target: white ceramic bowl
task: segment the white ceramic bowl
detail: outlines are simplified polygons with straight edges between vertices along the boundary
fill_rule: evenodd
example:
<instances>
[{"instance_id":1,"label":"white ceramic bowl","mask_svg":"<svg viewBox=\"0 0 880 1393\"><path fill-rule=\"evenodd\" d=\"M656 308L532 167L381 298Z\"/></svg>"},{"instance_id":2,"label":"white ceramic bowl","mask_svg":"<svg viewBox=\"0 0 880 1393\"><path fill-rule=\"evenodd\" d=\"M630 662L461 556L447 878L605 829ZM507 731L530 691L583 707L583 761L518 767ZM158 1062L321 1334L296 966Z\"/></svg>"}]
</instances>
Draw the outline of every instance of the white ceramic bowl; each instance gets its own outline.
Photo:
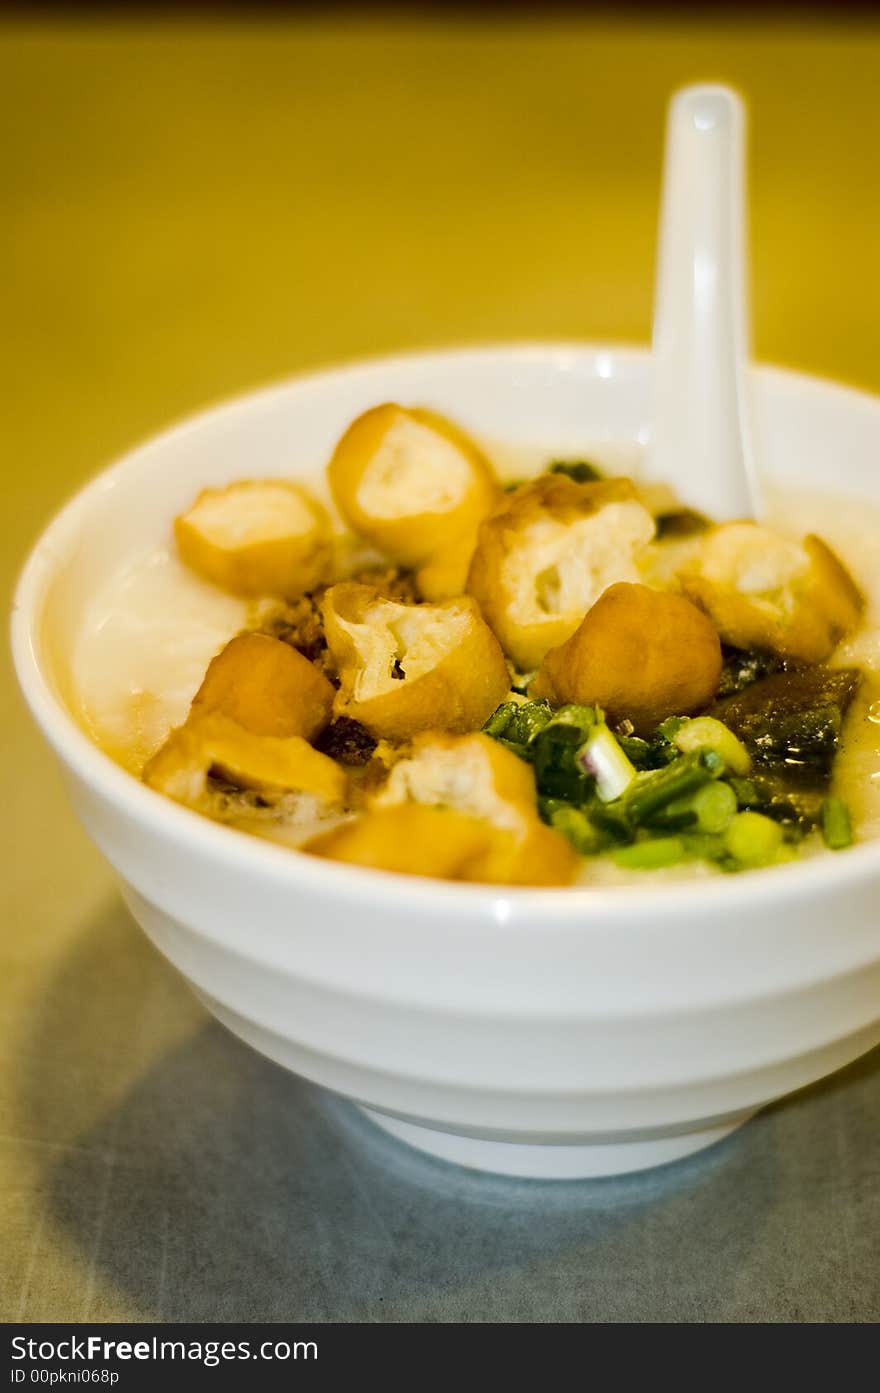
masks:
<instances>
[{"instance_id":1,"label":"white ceramic bowl","mask_svg":"<svg viewBox=\"0 0 880 1393\"><path fill-rule=\"evenodd\" d=\"M68 708L70 637L94 589L129 548L165 534L172 518L201 486L257 473L319 479L335 439L356 413L386 398L433 406L483 438L634 456L644 433L651 358L639 351L572 345L528 345L417 354L319 373L262 391L200 415L134 451L82 491L53 522L37 545L19 583L13 622L14 657L26 699L64 768L74 806L92 838L116 870L133 916L215 1015L239 1036L282 1065L361 1104L384 1128L424 1150L472 1166L521 1175L568 1177L622 1172L673 1160L722 1137L765 1103L843 1066L880 1040L880 844L798 865L692 883L549 891L447 884L330 864L214 825L140 785L89 742ZM824 484L880 501L880 400L802 376L762 368L755 373L757 425L768 475L776 482Z\"/></svg>"}]
</instances>

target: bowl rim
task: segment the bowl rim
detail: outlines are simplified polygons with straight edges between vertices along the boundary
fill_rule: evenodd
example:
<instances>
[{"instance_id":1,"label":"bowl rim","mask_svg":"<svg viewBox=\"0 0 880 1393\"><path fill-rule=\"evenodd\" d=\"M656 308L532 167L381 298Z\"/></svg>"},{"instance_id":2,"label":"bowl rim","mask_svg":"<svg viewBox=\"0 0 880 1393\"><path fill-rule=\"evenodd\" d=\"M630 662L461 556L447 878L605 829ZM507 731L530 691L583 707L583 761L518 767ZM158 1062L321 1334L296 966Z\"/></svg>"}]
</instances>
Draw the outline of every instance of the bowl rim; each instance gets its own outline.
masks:
<instances>
[{"instance_id":1,"label":"bowl rim","mask_svg":"<svg viewBox=\"0 0 880 1393\"><path fill-rule=\"evenodd\" d=\"M283 886L309 888L356 905L366 899L379 905L393 896L396 909L454 908L458 915L468 905L500 926L533 919L570 928L573 919L586 928L648 910L655 914L759 906L764 910L798 895L852 889L880 873L880 839L853 846L838 856L819 856L737 876L605 886L579 885L549 888L453 882L324 860L219 824L147 787L95 743L52 689L39 661L35 630L57 558L56 544L72 535L93 501L114 487L119 477L140 465L146 452L201 429L209 420L322 381L448 361L502 356L513 359L568 357L585 360L607 354L628 367L648 365L651 355L649 348L623 343L532 339L424 348L359 358L294 374L201 407L132 446L77 490L49 521L30 550L15 586L11 619L11 643L14 668L29 711L63 765L122 814L190 847L194 854L220 860L244 873L267 877ZM813 390L846 398L880 412L880 396L835 380L767 364L753 364L754 375L782 387ZM451 914L449 928L460 921Z\"/></svg>"}]
</instances>

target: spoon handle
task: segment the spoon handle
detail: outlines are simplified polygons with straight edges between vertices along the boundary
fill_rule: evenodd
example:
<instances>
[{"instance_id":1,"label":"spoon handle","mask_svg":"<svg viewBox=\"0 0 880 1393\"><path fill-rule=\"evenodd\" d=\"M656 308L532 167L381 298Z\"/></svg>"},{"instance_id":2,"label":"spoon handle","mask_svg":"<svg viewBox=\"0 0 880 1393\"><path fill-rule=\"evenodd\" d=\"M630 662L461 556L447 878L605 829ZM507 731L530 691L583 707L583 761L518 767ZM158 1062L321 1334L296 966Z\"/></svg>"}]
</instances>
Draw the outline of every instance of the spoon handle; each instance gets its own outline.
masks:
<instances>
[{"instance_id":1,"label":"spoon handle","mask_svg":"<svg viewBox=\"0 0 880 1393\"><path fill-rule=\"evenodd\" d=\"M748 403L748 304L745 263L744 104L732 90L721 86L700 85L683 89L671 101L668 116L654 323L654 410L643 474L653 480L673 481L684 503L720 519L752 516L758 509Z\"/></svg>"}]
</instances>

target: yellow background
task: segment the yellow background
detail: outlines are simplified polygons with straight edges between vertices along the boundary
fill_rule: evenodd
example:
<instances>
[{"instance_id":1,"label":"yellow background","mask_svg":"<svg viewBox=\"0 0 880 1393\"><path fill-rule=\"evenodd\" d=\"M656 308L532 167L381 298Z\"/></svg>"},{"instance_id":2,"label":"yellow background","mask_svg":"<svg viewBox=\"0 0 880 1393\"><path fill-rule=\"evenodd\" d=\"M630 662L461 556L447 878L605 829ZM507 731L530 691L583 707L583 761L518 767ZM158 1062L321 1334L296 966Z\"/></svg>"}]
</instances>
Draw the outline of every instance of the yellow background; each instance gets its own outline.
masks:
<instances>
[{"instance_id":1,"label":"yellow background","mask_svg":"<svg viewBox=\"0 0 880 1393\"><path fill-rule=\"evenodd\" d=\"M290 22L133 21L115 28L90 22L4 28L0 50L0 266L2 270L2 581L9 583L38 527L83 478L139 438L205 402L312 364L407 346L450 341L549 336L646 340L649 334L663 113L670 91L686 81L709 78L735 83L750 101L754 328L757 356L880 387L880 29L803 19L700 27L692 22L435 18L430 21L339 16ZM163 1053L201 1028L202 1014L127 925L105 869L69 815L53 767L4 675L2 693L4 950L0 981L0 1180L6 1187L0 1309L34 1319L151 1317L162 1299L137 1301L116 1288L101 1218L116 1150L95 1151L92 1223L66 1225L46 1199L56 1162L89 1152L89 1130Z\"/></svg>"}]
</instances>

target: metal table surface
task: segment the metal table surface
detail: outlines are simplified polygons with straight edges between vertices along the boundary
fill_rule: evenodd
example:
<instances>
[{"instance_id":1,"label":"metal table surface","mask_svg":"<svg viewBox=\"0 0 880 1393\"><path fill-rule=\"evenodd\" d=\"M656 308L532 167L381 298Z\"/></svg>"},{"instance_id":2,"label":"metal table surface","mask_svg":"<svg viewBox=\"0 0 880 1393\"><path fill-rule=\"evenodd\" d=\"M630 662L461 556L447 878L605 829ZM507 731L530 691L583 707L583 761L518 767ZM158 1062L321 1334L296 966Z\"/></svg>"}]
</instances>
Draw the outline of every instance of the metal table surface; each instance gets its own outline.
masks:
<instances>
[{"instance_id":1,"label":"metal table surface","mask_svg":"<svg viewBox=\"0 0 880 1393\"><path fill-rule=\"evenodd\" d=\"M752 100L756 329L758 355L880 387L880 280L877 276L880 30L802 18L715 28L564 16L543 21L347 17L253 23L128 20L116 28L72 17L32 28L10 20L0 32L0 148L5 322L2 577L10 585L28 544L53 509L94 469L135 440L202 402L317 362L425 342L536 336L646 339L664 98L677 83L706 75L736 81ZM0 1316L36 1320L876 1320L880 1315L880 1054L767 1111L712 1151L667 1169L619 1180L550 1185L473 1176L398 1147L342 1104L276 1069L217 1028L125 914L107 869L71 818L53 762L30 725L4 666L0 711L3 748L3 931L0 955Z\"/></svg>"}]
</instances>

